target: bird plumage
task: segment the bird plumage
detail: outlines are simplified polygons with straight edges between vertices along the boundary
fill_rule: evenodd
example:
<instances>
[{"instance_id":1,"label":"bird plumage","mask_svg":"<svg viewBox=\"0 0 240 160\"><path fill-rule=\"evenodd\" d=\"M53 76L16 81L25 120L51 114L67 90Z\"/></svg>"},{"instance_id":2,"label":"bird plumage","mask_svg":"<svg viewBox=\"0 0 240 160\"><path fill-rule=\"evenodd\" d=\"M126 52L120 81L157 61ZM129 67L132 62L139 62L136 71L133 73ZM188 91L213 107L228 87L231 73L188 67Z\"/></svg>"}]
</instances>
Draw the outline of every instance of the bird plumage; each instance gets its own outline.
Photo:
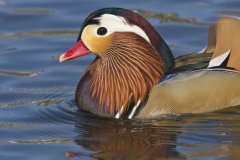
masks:
<instances>
[{"instance_id":1,"label":"bird plumage","mask_svg":"<svg viewBox=\"0 0 240 160\"><path fill-rule=\"evenodd\" d=\"M137 13L129 10L118 8L104 8L96 11L89 15L84 22L79 35L77 43L72 49L60 56L60 62L93 52L96 54L96 58L88 67L80 80L77 88L75 97L77 105L82 109L98 115L118 118L122 117L151 118L155 118L162 114L167 114L198 113L211 112L233 106L240 105L240 83L239 62L238 43L239 37L235 37L233 32L237 32L235 35L240 35L240 21L233 18L227 18L219 21L210 28L208 46L204 49L202 54L189 55L176 58L176 68L174 58L171 51L166 43L157 32L150 23ZM225 29L225 27L233 27L233 30ZM227 38L224 39L225 34Z\"/></svg>"},{"instance_id":2,"label":"bird plumage","mask_svg":"<svg viewBox=\"0 0 240 160\"><path fill-rule=\"evenodd\" d=\"M227 108L226 106L230 107L240 105L240 73L235 71L224 69L201 69L201 70L182 72L173 75L170 79L166 79L152 89L149 95L149 98L145 106L141 109L137 115L138 118L155 118L162 114L190 114L203 113L215 111Z\"/></svg>"},{"instance_id":3,"label":"bird plumage","mask_svg":"<svg viewBox=\"0 0 240 160\"><path fill-rule=\"evenodd\" d=\"M155 48L161 56L164 61L166 68L167 72L168 71L174 68L175 64L174 57L170 49L166 43L154 28L153 26L140 15L137 13L133 11L121 8L105 8L95 11L88 16L83 23L82 27L78 36L77 41L81 39L82 34L83 30L87 25L94 24L99 24L100 22L99 17L106 14L115 15L119 17L124 17L125 21L131 25L136 25L143 29L146 34L147 34L149 38L151 43Z\"/></svg>"},{"instance_id":4,"label":"bird plumage","mask_svg":"<svg viewBox=\"0 0 240 160\"><path fill-rule=\"evenodd\" d=\"M113 43L110 48L109 47L104 56L96 60L93 64L89 66L85 75L89 75L91 77L89 83L84 81L85 79L79 81L79 86L84 86L88 83L89 91L82 93L83 89L77 89L77 98L82 97L81 95L88 93L91 98L91 101L94 101L99 107L97 109L112 116L116 114L120 111L122 106L125 113L134 104L136 104L139 99L143 102L147 96L152 87L158 83L164 75L164 64L162 60L159 56L157 51L149 44L145 44L146 42L143 38L132 33L119 33L114 35L113 39ZM77 100L77 104L80 106L83 100Z\"/></svg>"}]
</instances>

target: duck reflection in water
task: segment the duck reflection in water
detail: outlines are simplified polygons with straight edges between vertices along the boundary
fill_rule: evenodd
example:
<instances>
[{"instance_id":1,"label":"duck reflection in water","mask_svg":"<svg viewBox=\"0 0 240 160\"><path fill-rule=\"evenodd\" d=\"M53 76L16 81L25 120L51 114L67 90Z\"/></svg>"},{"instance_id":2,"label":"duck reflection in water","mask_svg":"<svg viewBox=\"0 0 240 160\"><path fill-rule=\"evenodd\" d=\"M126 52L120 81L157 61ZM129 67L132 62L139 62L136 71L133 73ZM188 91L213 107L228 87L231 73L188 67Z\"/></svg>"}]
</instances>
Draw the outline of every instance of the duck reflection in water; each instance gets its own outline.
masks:
<instances>
[{"instance_id":1,"label":"duck reflection in water","mask_svg":"<svg viewBox=\"0 0 240 160\"><path fill-rule=\"evenodd\" d=\"M176 159L197 159L200 157L230 157L233 159L239 159L238 148L240 141L238 136L240 133L239 127L238 119L240 112L236 113L235 107L225 112L218 113L202 114L197 116L187 115L162 117L162 119L146 120L133 120L129 121L125 120L116 120L100 118L80 111L75 118L79 120L75 125L76 129L75 130L78 134L74 141L80 147L65 153L65 157L90 157L98 159L137 159L141 160ZM81 149L84 148L92 152L86 152ZM78 117L80 113L81 118Z\"/></svg>"},{"instance_id":2,"label":"duck reflection in water","mask_svg":"<svg viewBox=\"0 0 240 160\"><path fill-rule=\"evenodd\" d=\"M74 141L79 145L92 150L97 151L97 153L90 155L95 158L104 159L149 159L147 160L156 159L167 159L175 157L183 157L176 150L176 138L179 132L179 127L176 126L172 127L168 126L169 121L164 121L166 120L156 122L156 126L152 121L147 122L139 121L120 121L105 119L96 118L94 126L85 125L83 126L82 124L76 125L76 129L80 133L78 140ZM82 128L88 128L82 133Z\"/></svg>"}]
</instances>

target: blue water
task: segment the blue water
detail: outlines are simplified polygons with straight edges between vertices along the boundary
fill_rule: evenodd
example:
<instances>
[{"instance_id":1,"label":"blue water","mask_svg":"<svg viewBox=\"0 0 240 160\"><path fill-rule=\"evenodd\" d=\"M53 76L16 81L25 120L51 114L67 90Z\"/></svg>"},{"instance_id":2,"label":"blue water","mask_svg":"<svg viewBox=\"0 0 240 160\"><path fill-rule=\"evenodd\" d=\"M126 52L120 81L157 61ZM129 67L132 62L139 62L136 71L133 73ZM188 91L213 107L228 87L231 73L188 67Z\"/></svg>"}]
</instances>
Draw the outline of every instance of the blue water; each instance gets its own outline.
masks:
<instances>
[{"instance_id":1,"label":"blue water","mask_svg":"<svg viewBox=\"0 0 240 160\"><path fill-rule=\"evenodd\" d=\"M215 113L193 116L184 116L154 120L138 121L115 120L100 118L85 112L79 111L74 102L74 94L77 83L85 69L94 57L90 55L62 64L58 63L58 56L69 48L75 43L82 23L85 17L95 10L104 7L120 7L137 10L143 14L155 27L170 46L175 56L177 56L200 51L207 43L207 36L208 26L219 17L228 15L233 16L240 16L240 1L218 0L192 1L188 0L184 1L174 0L166 1L125 0L121 1L101 0L88 1L66 0L40 0L36 1L24 0L0 0L0 160L9 160L38 160L75 159L197 159L240 159L240 115L236 113Z\"/></svg>"}]
</instances>

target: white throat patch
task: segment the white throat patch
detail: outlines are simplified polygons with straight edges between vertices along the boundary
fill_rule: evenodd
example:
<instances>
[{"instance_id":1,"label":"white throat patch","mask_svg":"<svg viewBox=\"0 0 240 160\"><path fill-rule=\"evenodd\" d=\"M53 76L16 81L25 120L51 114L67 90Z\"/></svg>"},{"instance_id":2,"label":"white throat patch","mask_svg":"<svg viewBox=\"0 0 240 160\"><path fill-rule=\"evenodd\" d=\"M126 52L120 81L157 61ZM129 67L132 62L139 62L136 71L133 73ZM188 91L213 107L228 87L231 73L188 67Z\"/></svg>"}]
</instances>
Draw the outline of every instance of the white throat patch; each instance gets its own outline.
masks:
<instances>
[{"instance_id":1,"label":"white throat patch","mask_svg":"<svg viewBox=\"0 0 240 160\"><path fill-rule=\"evenodd\" d=\"M96 19L100 21L99 27L103 27L107 28L108 32L106 35L108 35L114 32L132 32L137 34L142 37L147 41L150 43L150 39L149 38L146 34L141 28L136 25L132 25L127 22L124 17L112 15L113 14L104 14L100 17L94 19ZM95 32L98 37L100 35L97 35L97 27Z\"/></svg>"}]
</instances>

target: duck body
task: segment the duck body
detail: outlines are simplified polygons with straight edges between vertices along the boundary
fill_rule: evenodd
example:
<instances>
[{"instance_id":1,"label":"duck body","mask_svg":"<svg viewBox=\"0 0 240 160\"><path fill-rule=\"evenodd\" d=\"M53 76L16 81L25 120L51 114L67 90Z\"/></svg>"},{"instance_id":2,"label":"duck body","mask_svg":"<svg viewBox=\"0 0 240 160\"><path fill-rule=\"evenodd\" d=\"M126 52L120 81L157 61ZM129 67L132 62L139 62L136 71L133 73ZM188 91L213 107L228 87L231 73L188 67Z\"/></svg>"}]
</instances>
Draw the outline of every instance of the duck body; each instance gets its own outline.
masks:
<instances>
[{"instance_id":1,"label":"duck body","mask_svg":"<svg viewBox=\"0 0 240 160\"><path fill-rule=\"evenodd\" d=\"M149 95L149 99L136 116L136 118L154 118L158 117L163 114L193 114L211 112L227 108L227 107L236 106L240 105L240 73L235 71L224 69L200 69L202 70L191 71L173 74L174 75L169 75L159 84L153 87Z\"/></svg>"},{"instance_id":2,"label":"duck body","mask_svg":"<svg viewBox=\"0 0 240 160\"><path fill-rule=\"evenodd\" d=\"M225 69L218 68L216 69L202 69L198 70L174 73L169 74L163 78L161 82L153 87L148 96L146 103L141 105L136 113L135 118L140 119L148 119L157 118L162 115L167 114L196 114L203 113L212 112L224 109L229 107L240 106L240 73L236 71ZM97 103L93 103L91 99L87 98L91 96L86 94L90 92L86 86L88 86L89 79L84 79L90 75L84 77L82 80L83 85L79 83L76 94L76 101L78 106L81 106L81 109L101 116L114 117L115 115L106 114L107 112L99 110ZM83 99L79 99L78 97L84 97Z\"/></svg>"},{"instance_id":3,"label":"duck body","mask_svg":"<svg viewBox=\"0 0 240 160\"><path fill-rule=\"evenodd\" d=\"M236 45L227 45L222 41L223 31L217 34L215 31L225 27L220 27L214 26L214 32L210 34L216 37L208 39L214 39L214 45L211 49L215 56L210 61L208 67L206 68L189 71L180 71L174 68L175 62L171 50L165 42L152 26L145 19L135 12L119 8L106 8L93 12L84 22L77 41L74 47L60 56L59 60L64 61L76 58L91 53L95 53L97 58L89 65L79 82L76 92L76 104L82 109L97 115L118 118L155 118L164 114L179 114L190 113L192 114L210 112L219 110L234 106L240 105L240 75L238 65L227 63L233 61L232 54L238 54L236 49L231 50L226 50L226 46L238 46ZM221 50L221 43L224 43L224 54L214 52ZM240 32L238 25L240 24L234 22L234 26L237 25L237 33ZM238 42L238 37L233 40ZM207 47L206 51L210 50Z\"/></svg>"}]
</instances>

